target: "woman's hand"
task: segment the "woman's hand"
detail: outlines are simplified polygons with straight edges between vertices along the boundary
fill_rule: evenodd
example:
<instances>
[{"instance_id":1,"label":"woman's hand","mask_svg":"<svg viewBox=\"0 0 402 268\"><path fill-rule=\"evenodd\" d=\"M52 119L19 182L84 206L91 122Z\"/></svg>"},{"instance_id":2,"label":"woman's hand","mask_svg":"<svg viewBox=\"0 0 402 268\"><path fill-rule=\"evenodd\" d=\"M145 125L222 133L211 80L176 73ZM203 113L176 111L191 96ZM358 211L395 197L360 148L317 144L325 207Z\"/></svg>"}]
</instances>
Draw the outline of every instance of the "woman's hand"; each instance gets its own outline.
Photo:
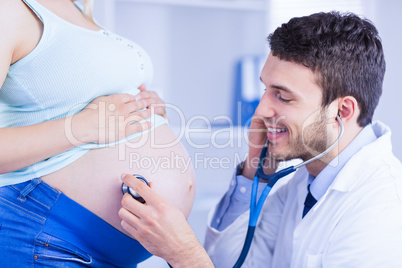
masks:
<instances>
[{"instance_id":1,"label":"woman's hand","mask_svg":"<svg viewBox=\"0 0 402 268\"><path fill-rule=\"evenodd\" d=\"M162 116L167 119L166 112L165 102L161 99L157 93L153 91L148 91L147 92L146 87L143 83L139 88L141 92L137 95L136 94L137 100L143 99L142 100L147 100L146 107L146 108L150 109L153 113L158 114Z\"/></svg>"},{"instance_id":2,"label":"woman's hand","mask_svg":"<svg viewBox=\"0 0 402 268\"><path fill-rule=\"evenodd\" d=\"M155 92L145 90L145 86L141 84L140 88L141 92L135 96L127 93L104 96L96 98L90 103L79 113L71 117L70 124L65 127L71 127L71 131L66 131L72 135L69 139L77 145L90 142L97 143L107 143L117 141L135 133L144 131L150 129L152 123L142 121L151 117L152 113L158 114L162 116L166 117L165 104Z\"/></svg>"},{"instance_id":3,"label":"woman's hand","mask_svg":"<svg viewBox=\"0 0 402 268\"><path fill-rule=\"evenodd\" d=\"M118 213L122 220L121 225L132 237L138 241L151 253L164 259L175 268L182 267L213 267L212 263L204 249L197 239L182 212L168 203L165 199L157 194L152 187L151 181L149 187L141 181L130 175L123 174L122 179L124 183L135 191L145 200L145 204L138 202L128 194L124 195L122 201L122 207Z\"/></svg>"}]
</instances>

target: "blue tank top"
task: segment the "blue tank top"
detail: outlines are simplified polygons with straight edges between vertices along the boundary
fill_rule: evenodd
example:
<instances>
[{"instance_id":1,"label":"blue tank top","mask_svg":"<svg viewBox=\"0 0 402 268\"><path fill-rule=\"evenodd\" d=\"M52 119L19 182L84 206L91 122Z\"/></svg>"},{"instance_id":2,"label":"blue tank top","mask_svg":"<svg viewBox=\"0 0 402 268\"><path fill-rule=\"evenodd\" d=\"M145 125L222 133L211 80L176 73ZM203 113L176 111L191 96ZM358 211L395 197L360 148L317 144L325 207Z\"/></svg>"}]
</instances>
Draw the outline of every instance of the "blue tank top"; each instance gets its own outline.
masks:
<instances>
[{"instance_id":1,"label":"blue tank top","mask_svg":"<svg viewBox=\"0 0 402 268\"><path fill-rule=\"evenodd\" d=\"M15 127L31 125L76 114L95 98L99 96L120 93L129 93L135 95L139 92L138 87L142 84L149 84L153 73L152 64L148 55L140 46L105 29L97 31L89 30L65 21L41 5L35 0L24 0L42 22L44 27L42 36L37 46L26 56L10 66L6 79L0 90L0 127ZM19 183L54 172L70 164L85 154L88 150L112 145L125 141L143 133L137 133L117 142L108 144L85 144L17 171L0 175L0 186ZM168 122L162 117L155 114L152 118L153 128Z\"/></svg>"}]
</instances>

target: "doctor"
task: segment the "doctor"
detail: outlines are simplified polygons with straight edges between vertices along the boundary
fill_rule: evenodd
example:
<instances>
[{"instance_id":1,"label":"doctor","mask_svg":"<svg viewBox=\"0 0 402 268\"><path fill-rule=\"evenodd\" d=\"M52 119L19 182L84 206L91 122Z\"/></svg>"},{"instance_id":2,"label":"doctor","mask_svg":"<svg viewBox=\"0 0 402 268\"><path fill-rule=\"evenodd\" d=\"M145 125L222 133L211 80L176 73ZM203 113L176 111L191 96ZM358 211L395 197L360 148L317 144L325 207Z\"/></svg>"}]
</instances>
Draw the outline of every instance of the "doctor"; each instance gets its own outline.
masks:
<instances>
[{"instance_id":1,"label":"doctor","mask_svg":"<svg viewBox=\"0 0 402 268\"><path fill-rule=\"evenodd\" d=\"M390 128L379 122L372 123L373 114L381 95L385 64L381 41L372 23L353 14L343 14L333 12L314 14L306 17L294 18L277 29L268 39L271 50L261 73L261 80L266 87L250 127L250 141L249 154L245 162L239 165L228 191L210 215L204 250L197 240L182 214L159 196L153 190L129 175L123 175L123 182L137 191L146 200L145 204L138 203L127 194L122 199L122 208L119 213L122 220L122 227L152 253L165 259L174 267L233 267L242 249L247 228L251 186L262 145L268 140L270 157L269 165L265 167L265 174L273 173L279 161L299 158L305 161L325 150L338 138L340 126L336 119L338 114L344 125L344 134L339 144L324 157L310 163L274 186L263 207L251 246L243 267L402 267L402 166L392 153ZM260 181L259 192L263 189L264 183Z\"/></svg>"}]
</instances>

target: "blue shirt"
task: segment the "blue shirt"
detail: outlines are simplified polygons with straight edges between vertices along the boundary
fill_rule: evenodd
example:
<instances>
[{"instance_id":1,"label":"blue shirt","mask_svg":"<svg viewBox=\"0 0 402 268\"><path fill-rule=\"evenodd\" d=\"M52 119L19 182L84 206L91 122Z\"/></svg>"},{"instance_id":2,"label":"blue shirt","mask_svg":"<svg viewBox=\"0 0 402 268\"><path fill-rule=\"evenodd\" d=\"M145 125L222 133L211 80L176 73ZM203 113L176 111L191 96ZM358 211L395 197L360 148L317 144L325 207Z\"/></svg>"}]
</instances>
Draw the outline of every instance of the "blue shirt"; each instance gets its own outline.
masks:
<instances>
[{"instance_id":1,"label":"blue shirt","mask_svg":"<svg viewBox=\"0 0 402 268\"><path fill-rule=\"evenodd\" d=\"M229 189L219 203L212 221L211 226L219 231L223 230L228 226L240 215L249 209L251 197L251 187L253 181L239 174L241 173L241 168L238 166L236 173L233 177ZM310 175L308 179L308 184L311 184L310 190L315 199L318 200L323 196L337 175L353 155L366 145L376 140L376 137L372 128L371 124L369 124L353 139L351 143L320 172L316 178ZM267 183L259 183L258 192L257 196L259 197Z\"/></svg>"}]
</instances>

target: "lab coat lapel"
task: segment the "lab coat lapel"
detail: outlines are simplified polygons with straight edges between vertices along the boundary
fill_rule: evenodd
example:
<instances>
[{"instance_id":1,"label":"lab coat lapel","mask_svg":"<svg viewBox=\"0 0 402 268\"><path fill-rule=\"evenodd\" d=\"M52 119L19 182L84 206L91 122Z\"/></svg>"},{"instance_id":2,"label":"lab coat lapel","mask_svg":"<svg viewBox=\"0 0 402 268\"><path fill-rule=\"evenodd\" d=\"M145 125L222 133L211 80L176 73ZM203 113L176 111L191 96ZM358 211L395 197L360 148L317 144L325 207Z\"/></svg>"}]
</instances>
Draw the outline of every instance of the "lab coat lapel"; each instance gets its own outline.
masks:
<instances>
[{"instance_id":1,"label":"lab coat lapel","mask_svg":"<svg viewBox=\"0 0 402 268\"><path fill-rule=\"evenodd\" d=\"M304 206L304 202L308 192L307 189L308 176L308 172L306 168L302 167L303 171L302 169L298 174L304 178L300 179L298 184L297 185L296 196L297 194L297 206L296 215L294 215L295 222L294 241L299 239L300 235L300 232L298 231L300 228L299 226L303 224L302 214L303 212Z\"/></svg>"}]
</instances>

